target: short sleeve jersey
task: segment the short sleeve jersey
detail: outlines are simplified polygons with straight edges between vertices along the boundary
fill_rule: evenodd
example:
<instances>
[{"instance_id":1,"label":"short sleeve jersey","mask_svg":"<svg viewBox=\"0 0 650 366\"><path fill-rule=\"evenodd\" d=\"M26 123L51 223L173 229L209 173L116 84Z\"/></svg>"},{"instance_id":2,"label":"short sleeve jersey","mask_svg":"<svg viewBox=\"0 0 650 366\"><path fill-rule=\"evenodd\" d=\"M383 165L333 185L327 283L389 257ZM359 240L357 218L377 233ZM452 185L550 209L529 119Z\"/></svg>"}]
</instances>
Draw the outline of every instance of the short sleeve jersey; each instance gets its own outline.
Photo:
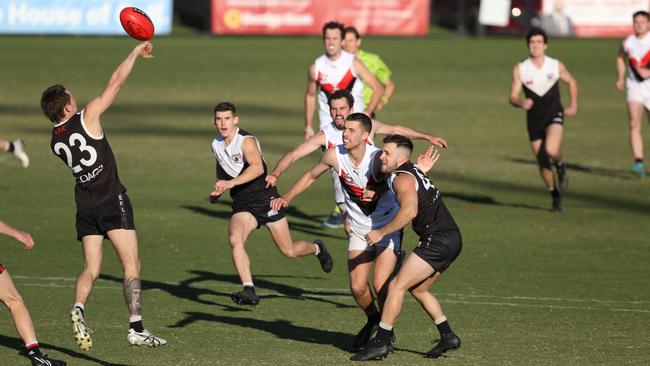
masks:
<instances>
[{"instance_id":1,"label":"short sleeve jersey","mask_svg":"<svg viewBox=\"0 0 650 366\"><path fill-rule=\"evenodd\" d=\"M59 123L53 127L51 139L51 151L57 156L71 169L75 182L75 200L78 209L88 209L96 207L111 197L126 190L119 179L115 157L105 135L93 136L86 130L83 117L83 110L67 120Z\"/></svg>"},{"instance_id":2,"label":"short sleeve jersey","mask_svg":"<svg viewBox=\"0 0 650 366\"><path fill-rule=\"evenodd\" d=\"M390 69L378 55L360 50L357 54L357 58L364 63L364 64L375 77L383 84L391 78L392 72ZM364 87L364 92L363 96L365 105L368 105L371 99L372 94L372 90L368 87Z\"/></svg>"}]
</instances>

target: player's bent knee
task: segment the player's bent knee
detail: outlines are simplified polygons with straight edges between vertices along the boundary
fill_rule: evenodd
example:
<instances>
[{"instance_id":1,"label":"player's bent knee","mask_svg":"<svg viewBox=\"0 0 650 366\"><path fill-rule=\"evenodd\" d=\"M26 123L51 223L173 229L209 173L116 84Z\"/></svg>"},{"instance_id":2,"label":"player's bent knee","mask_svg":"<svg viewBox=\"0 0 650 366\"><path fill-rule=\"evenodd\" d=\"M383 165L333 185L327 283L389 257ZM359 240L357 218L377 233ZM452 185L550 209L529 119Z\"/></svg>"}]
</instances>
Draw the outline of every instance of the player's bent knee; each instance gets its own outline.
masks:
<instances>
[{"instance_id":1,"label":"player's bent knee","mask_svg":"<svg viewBox=\"0 0 650 366\"><path fill-rule=\"evenodd\" d=\"M349 287L351 287L351 291L353 295L353 296L357 297L362 296L369 291L368 284L366 283L360 283L356 284L354 283Z\"/></svg>"},{"instance_id":2,"label":"player's bent knee","mask_svg":"<svg viewBox=\"0 0 650 366\"><path fill-rule=\"evenodd\" d=\"M297 252L293 249L295 248L285 248L287 249L282 249L281 251L284 256L290 259L293 259L297 257Z\"/></svg>"}]
</instances>

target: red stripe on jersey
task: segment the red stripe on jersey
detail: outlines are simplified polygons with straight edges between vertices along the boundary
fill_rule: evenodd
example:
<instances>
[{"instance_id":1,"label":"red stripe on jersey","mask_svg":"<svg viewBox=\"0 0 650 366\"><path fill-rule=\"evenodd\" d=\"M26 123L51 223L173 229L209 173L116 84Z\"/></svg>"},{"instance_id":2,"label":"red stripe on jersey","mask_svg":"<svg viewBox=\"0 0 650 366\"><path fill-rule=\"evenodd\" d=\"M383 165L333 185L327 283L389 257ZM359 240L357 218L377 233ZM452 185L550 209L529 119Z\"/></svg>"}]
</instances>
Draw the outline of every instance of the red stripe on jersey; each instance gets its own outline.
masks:
<instances>
[{"instance_id":1,"label":"red stripe on jersey","mask_svg":"<svg viewBox=\"0 0 650 366\"><path fill-rule=\"evenodd\" d=\"M324 83L322 82L323 76L321 72L318 72L317 82L320 87L328 94L330 94L334 93L335 89L335 87L331 84Z\"/></svg>"},{"instance_id":2,"label":"red stripe on jersey","mask_svg":"<svg viewBox=\"0 0 650 366\"><path fill-rule=\"evenodd\" d=\"M0 274L2 274L5 270L5 269L1 263L0 264Z\"/></svg>"},{"instance_id":3,"label":"red stripe on jersey","mask_svg":"<svg viewBox=\"0 0 650 366\"><path fill-rule=\"evenodd\" d=\"M334 147L336 145L330 141L327 141L327 150L329 150L329 149Z\"/></svg>"},{"instance_id":4,"label":"red stripe on jersey","mask_svg":"<svg viewBox=\"0 0 650 366\"><path fill-rule=\"evenodd\" d=\"M336 88L340 90L343 89L347 89L352 82L356 79L354 75L352 73L352 69L350 68L338 84Z\"/></svg>"},{"instance_id":5,"label":"red stripe on jersey","mask_svg":"<svg viewBox=\"0 0 650 366\"><path fill-rule=\"evenodd\" d=\"M650 62L650 49L641 59L640 61L633 57L629 57L630 64L634 67L638 65L642 66L643 67L648 67L648 66Z\"/></svg>"},{"instance_id":6,"label":"red stripe on jersey","mask_svg":"<svg viewBox=\"0 0 650 366\"><path fill-rule=\"evenodd\" d=\"M342 169L340 175L341 181L349 190L353 194L360 199L362 198L363 193L363 189L360 188L350 183L351 179L347 173Z\"/></svg>"}]
</instances>

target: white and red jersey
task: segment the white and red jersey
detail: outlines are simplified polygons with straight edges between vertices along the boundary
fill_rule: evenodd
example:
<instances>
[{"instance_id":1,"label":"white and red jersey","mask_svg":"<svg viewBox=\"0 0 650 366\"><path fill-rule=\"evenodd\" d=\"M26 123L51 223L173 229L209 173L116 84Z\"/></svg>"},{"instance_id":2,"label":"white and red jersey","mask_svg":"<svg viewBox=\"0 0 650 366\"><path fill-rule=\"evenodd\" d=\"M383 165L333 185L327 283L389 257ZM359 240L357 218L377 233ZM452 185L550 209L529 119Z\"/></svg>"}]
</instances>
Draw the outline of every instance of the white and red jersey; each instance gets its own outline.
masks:
<instances>
[{"instance_id":1,"label":"white and red jersey","mask_svg":"<svg viewBox=\"0 0 650 366\"><path fill-rule=\"evenodd\" d=\"M630 35L623 41L622 48L623 52L627 55L628 63L627 67L628 69L626 84L627 88L633 87L639 84L648 84L647 79L645 80L635 71L635 66L639 65L647 68L650 67L650 34L647 34L641 38L639 38L635 35Z\"/></svg>"},{"instance_id":2,"label":"white and red jersey","mask_svg":"<svg viewBox=\"0 0 650 366\"><path fill-rule=\"evenodd\" d=\"M343 139L342 135L344 130L338 128L334 122L331 122L323 127L321 130L323 131L325 140L324 142L325 150L327 150L338 145L343 145ZM373 140L373 135L371 135L366 142L369 145L374 145Z\"/></svg>"},{"instance_id":3,"label":"white and red jersey","mask_svg":"<svg viewBox=\"0 0 650 366\"><path fill-rule=\"evenodd\" d=\"M393 192L389 191L385 192L378 200L367 203L361 201L363 190L368 185L373 185L377 183L374 168L374 159L377 154L381 154L381 150L372 145L365 145L365 153L363 158L359 165L355 165L350 158L349 153L342 144L335 147L338 166L338 174L343 190L348 215L350 222L351 228L366 232L370 230L380 228L386 225L393 219L399 208Z\"/></svg>"},{"instance_id":4,"label":"white and red jersey","mask_svg":"<svg viewBox=\"0 0 650 366\"><path fill-rule=\"evenodd\" d=\"M318 96L319 108L320 130L328 123L331 122L331 117L328 102L328 97L336 91L344 89L349 91L354 96L354 104L353 108L355 112L363 112L365 107L363 100L363 84L354 71L353 67L353 63L356 56L343 50L341 54L336 60L330 60L325 54L316 59L314 63L315 69L315 75L313 75L319 88Z\"/></svg>"}]
</instances>

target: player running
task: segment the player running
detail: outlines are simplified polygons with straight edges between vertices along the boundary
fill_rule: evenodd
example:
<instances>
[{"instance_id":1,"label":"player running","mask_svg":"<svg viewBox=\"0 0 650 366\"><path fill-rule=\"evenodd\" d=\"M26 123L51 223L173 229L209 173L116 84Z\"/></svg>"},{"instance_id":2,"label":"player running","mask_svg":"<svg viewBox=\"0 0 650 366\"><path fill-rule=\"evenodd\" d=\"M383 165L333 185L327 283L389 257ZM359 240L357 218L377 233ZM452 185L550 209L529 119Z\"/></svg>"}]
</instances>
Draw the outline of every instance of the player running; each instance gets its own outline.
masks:
<instances>
[{"instance_id":1,"label":"player running","mask_svg":"<svg viewBox=\"0 0 650 366\"><path fill-rule=\"evenodd\" d=\"M393 326L400 312L404 295L407 290L413 295L434 322L440 334L440 342L427 353L426 357L436 358L449 350L460 347L460 340L452 330L437 299L428 290L459 255L462 247L462 241L459 229L446 207L438 190L426 176L425 171L429 170L437 160L438 155L434 154L432 146L418 161L422 168L410 162L413 144L407 137L396 135L386 136L381 156L381 172L389 175L388 184L390 191L394 193L399 205L399 211L390 222L367 233L365 237L369 245L380 243L387 233L402 229L410 222L419 239L417 246L402 266L397 275L391 282L376 336L358 353L350 358L354 361L361 361L377 359L385 357L392 351L395 340Z\"/></svg>"},{"instance_id":2,"label":"player running","mask_svg":"<svg viewBox=\"0 0 650 366\"><path fill-rule=\"evenodd\" d=\"M508 102L513 106L527 110L527 127L533 153L537 161L541 177L550 193L552 198L552 211L561 212L561 202L560 189L564 191L568 188L568 179L563 161L561 148L563 133L564 116L572 116L576 114L578 106L578 88L575 80L563 64L558 60L546 56L545 52L548 47L548 37L542 29L533 28L526 36L529 52L529 57L522 62L514 66L512 83ZM560 98L559 79L569 86L570 105L566 108L562 107ZM554 161L559 183L559 190L556 185L550 159ZM525 98L519 98L523 87Z\"/></svg>"},{"instance_id":3,"label":"player running","mask_svg":"<svg viewBox=\"0 0 650 366\"><path fill-rule=\"evenodd\" d=\"M647 11L638 11L633 14L633 27L634 33L626 38L622 43L616 58L617 79L616 86L619 90L627 89L627 107L629 119L630 146L633 154L634 163L630 171L642 178L645 177L645 172L643 148L643 141L641 133L641 129L643 118L643 110L650 111L650 37L648 36L650 15ZM625 81L626 67L625 59L627 59L627 79Z\"/></svg>"},{"instance_id":4,"label":"player running","mask_svg":"<svg viewBox=\"0 0 650 366\"><path fill-rule=\"evenodd\" d=\"M128 310L130 324L127 336L128 343L132 345L146 345L153 347L167 344L166 340L155 336L145 329L142 322L141 301L140 261L138 255L138 244L131 203L119 178L116 161L100 122L101 115L109 108L128 77L138 57L152 58L153 45L146 41L136 46L115 70L101 94L89 102L80 112L75 98L62 84L53 85L42 93L41 108L46 117L54 123L51 141L51 149L72 171L75 181L76 221L77 239L81 241L84 258L84 268L77 278L75 303L70 313L75 341L82 350L89 350L92 346L91 331L85 324L85 305L90 295L94 283L100 273L103 253L102 245L105 238L109 239L124 269L124 296Z\"/></svg>"},{"instance_id":5,"label":"player running","mask_svg":"<svg viewBox=\"0 0 650 366\"><path fill-rule=\"evenodd\" d=\"M276 165L275 169L266 177L267 186L276 186L279 177L297 160L317 150L326 150L343 143L343 133L345 120L353 112L354 98L348 90L338 90L329 96L328 101L331 122L326 125L317 133L299 145L292 151L284 155ZM437 146L447 147L447 142L442 138L418 131L399 125L393 125L376 120L372 120L372 128L367 143L372 144L375 134L389 135L398 133L414 139L423 139ZM332 170L334 187L335 201L343 216L346 214L346 208L343 191L336 171ZM335 219L330 218L325 224L329 227L335 227Z\"/></svg>"},{"instance_id":6,"label":"player running","mask_svg":"<svg viewBox=\"0 0 650 366\"><path fill-rule=\"evenodd\" d=\"M276 245L282 254L291 259L311 255L317 256L323 270L327 273L332 272L333 260L323 242L317 239L312 242L302 240L292 241L287 220L281 208L274 210L269 208L271 200L279 196L276 187L266 187L265 180L267 169L261 153L261 148L256 137L238 128L239 119L235 105L231 103L225 102L215 106L213 122L219 133L212 143L212 150L216 158L217 180L214 186L214 191L210 194L211 202L215 202L226 190L230 190L232 201L232 214L229 226L229 238L232 250L232 258L243 285L243 290L233 293L231 297L236 304L256 306L259 302L259 298L255 291L250 266L250 259L245 249L246 240L253 231L263 225L267 227Z\"/></svg>"},{"instance_id":7,"label":"player running","mask_svg":"<svg viewBox=\"0 0 650 366\"><path fill-rule=\"evenodd\" d=\"M368 321L355 337L353 343L353 350L357 350L369 340L379 323L380 313L374 302L368 283L373 262L375 263L372 282L374 290L378 294L380 308L385 298L387 283L395 267L401 243L401 232L397 231L386 235L382 241L373 246L367 244L364 237L371 229L382 227L392 219L398 209L394 196L390 193L384 195L374 202L362 202L363 190L377 183L380 164L379 158L380 150L367 143L372 129L372 122L366 114L354 113L347 117L343 133L342 144L328 150L322 156L319 162L299 179L284 196L274 199L271 203L271 209L278 210L287 207L292 200L312 185L317 178L330 169L335 170L343 188L350 228L349 232L348 265L349 277L352 294L359 307L364 311Z\"/></svg>"},{"instance_id":8,"label":"player running","mask_svg":"<svg viewBox=\"0 0 650 366\"><path fill-rule=\"evenodd\" d=\"M27 308L22 298L18 292L8 272L0 262L0 301L5 304L11 313L15 327L25 345L27 357L31 360L32 366L65 366L66 362L50 358L46 355L42 354L39 346L31 317ZM0 234L12 237L21 242L26 250L31 250L35 244L33 239L30 234L19 230L8 225L0 220Z\"/></svg>"},{"instance_id":9,"label":"player running","mask_svg":"<svg viewBox=\"0 0 650 366\"><path fill-rule=\"evenodd\" d=\"M304 139L307 140L315 134L312 123L315 107L314 101L317 95L319 107L319 131L331 122L328 101L329 96L337 90L348 90L354 97L354 110L358 112L362 111L370 116L380 102L384 92L383 86L361 61L352 54L343 50L344 25L336 22L328 22L323 26L322 31L325 53L316 59L313 64L309 67L307 79L307 87L305 95L305 116ZM337 205L323 226L332 227L339 227L343 225L343 215ZM369 88L372 92L369 104L365 106L363 100L364 88ZM332 175L332 181L336 182L336 177Z\"/></svg>"}]
</instances>

